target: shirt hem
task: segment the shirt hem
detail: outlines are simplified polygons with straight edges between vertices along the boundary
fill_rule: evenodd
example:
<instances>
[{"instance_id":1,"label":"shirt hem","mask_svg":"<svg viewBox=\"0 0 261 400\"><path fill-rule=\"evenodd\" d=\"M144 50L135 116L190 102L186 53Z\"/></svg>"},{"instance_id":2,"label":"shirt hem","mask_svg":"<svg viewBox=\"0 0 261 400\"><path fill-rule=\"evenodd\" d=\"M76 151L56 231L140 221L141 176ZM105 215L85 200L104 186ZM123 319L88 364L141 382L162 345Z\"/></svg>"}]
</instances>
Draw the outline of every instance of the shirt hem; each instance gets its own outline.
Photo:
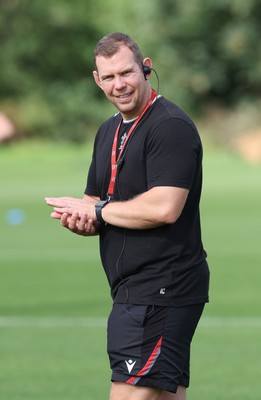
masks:
<instances>
[{"instance_id":1,"label":"shirt hem","mask_svg":"<svg viewBox=\"0 0 261 400\"><path fill-rule=\"evenodd\" d=\"M183 306L199 304L208 303L209 301L209 296L203 296L195 297L180 299L159 299L151 297L146 299L137 297L137 296L134 297L130 296L127 300L126 297L116 296L114 300L113 301L114 303L123 304L138 304L143 305L168 306L173 306L171 307L179 306Z\"/></svg>"}]
</instances>

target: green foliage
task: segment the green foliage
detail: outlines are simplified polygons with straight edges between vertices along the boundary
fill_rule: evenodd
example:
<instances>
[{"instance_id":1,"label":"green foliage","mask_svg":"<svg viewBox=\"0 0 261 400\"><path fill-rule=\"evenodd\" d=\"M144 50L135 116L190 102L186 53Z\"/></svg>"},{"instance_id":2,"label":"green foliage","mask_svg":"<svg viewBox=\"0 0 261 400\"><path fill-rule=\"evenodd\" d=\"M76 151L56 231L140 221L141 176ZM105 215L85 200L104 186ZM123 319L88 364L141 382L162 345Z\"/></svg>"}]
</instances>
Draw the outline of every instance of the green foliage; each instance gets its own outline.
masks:
<instances>
[{"instance_id":1,"label":"green foliage","mask_svg":"<svg viewBox=\"0 0 261 400\"><path fill-rule=\"evenodd\" d=\"M160 77L160 93L179 104L189 112L198 116L211 104L233 107L243 101L253 102L260 97L261 63L259 40L260 32L261 4L259 0L242 1L238 0L193 0L189 1L177 0L134 0L130 3L124 3L120 0L76 0L72 2L61 0L0 0L0 39L1 43L0 64L0 110L6 112L14 121L19 131L28 137L38 136L72 140L78 142L95 133L100 122L114 112L98 87L94 84L92 76L93 64L93 50L99 38L111 31L124 31L132 36L139 44L145 56L151 56L155 67ZM153 74L151 80L153 86L158 87Z\"/></svg>"},{"instance_id":2,"label":"green foliage","mask_svg":"<svg viewBox=\"0 0 261 400\"><path fill-rule=\"evenodd\" d=\"M226 0L209 1L203 0L187 1L177 0L163 0L158 3L159 13L162 17L158 22L158 27L162 29L159 38L163 45L157 44L160 52L160 63L165 75L166 70L173 66L173 73L168 75L168 85L165 90L167 95L173 97L173 88L177 88L177 92L185 106L190 110L201 110L210 103L233 106L244 99L253 101L260 96L261 82L261 66L260 49L257 45L260 35L261 2L252 0L246 2Z\"/></svg>"},{"instance_id":3,"label":"green foliage","mask_svg":"<svg viewBox=\"0 0 261 400\"><path fill-rule=\"evenodd\" d=\"M88 1L88 8L85 1L77 0L72 3L61 1L37 1L33 2L29 0L19 1L12 1L1 1L2 15L0 25L2 49L0 57L1 69L0 80L2 108L13 118L19 129L29 137L34 135L51 136L79 141L86 137L86 130L91 129L96 125L102 111L97 102L99 99L98 90L92 83L92 59L93 49L100 31L92 23L86 23L86 13L88 13L88 20L92 21L94 17L92 13L94 2Z\"/></svg>"}]
</instances>

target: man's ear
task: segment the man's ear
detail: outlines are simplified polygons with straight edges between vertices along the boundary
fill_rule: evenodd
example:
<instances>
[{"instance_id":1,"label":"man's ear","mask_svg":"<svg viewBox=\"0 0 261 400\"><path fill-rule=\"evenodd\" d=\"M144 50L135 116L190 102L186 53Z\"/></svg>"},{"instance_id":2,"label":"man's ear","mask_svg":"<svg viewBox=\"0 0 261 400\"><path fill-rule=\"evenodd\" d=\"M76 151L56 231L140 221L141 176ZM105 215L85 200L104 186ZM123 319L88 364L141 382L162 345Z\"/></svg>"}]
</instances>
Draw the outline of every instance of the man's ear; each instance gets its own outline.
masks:
<instances>
[{"instance_id":1,"label":"man's ear","mask_svg":"<svg viewBox=\"0 0 261 400\"><path fill-rule=\"evenodd\" d=\"M148 66L148 67L152 68L152 62L150 58L148 57L147 57L143 59L143 64L144 66Z\"/></svg>"},{"instance_id":2,"label":"man's ear","mask_svg":"<svg viewBox=\"0 0 261 400\"><path fill-rule=\"evenodd\" d=\"M96 83L99 87L103 90L99 77L99 76L97 71L93 71L93 76Z\"/></svg>"}]
</instances>

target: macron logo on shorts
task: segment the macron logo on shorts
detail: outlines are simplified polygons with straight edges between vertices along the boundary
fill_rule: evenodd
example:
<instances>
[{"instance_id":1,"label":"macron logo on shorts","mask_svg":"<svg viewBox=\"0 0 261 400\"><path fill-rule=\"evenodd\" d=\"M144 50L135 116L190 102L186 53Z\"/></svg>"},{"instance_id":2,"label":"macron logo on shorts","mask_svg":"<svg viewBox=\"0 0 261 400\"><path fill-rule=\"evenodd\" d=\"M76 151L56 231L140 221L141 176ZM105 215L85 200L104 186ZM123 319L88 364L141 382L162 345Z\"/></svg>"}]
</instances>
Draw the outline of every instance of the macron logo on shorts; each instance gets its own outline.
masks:
<instances>
[{"instance_id":1,"label":"macron logo on shorts","mask_svg":"<svg viewBox=\"0 0 261 400\"><path fill-rule=\"evenodd\" d=\"M127 361L125 360L126 365L128 369L128 371L130 374L133 368L136 363L136 361L134 361L130 359L130 360Z\"/></svg>"}]
</instances>

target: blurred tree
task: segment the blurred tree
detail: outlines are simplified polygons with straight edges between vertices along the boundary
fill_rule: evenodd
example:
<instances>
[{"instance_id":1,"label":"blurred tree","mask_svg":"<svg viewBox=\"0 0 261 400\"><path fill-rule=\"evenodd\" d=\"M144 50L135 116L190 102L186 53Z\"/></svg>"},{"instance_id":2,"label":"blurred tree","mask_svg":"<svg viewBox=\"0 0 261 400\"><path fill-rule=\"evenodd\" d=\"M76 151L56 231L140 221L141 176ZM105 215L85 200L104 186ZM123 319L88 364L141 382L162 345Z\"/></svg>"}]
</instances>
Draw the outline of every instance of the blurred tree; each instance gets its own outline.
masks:
<instances>
[{"instance_id":1,"label":"blurred tree","mask_svg":"<svg viewBox=\"0 0 261 400\"><path fill-rule=\"evenodd\" d=\"M60 138L81 141L95 132L99 123L114 111L105 99L102 93L93 82L92 74L93 66L93 50L96 43L103 35L115 30L127 32L138 42L145 56L151 56L160 78L160 92L179 104L194 115L201 113L211 104L219 104L231 107L243 100L254 101L260 98L261 62L259 41L260 30L261 5L259 0L188 0L134 0L128 3L117 0L75 0L71 2L63 0L0 0L0 110L5 111L14 121L22 133L29 137L36 136ZM155 88L157 83L154 75L152 75L152 84Z\"/></svg>"},{"instance_id":2,"label":"blurred tree","mask_svg":"<svg viewBox=\"0 0 261 400\"><path fill-rule=\"evenodd\" d=\"M28 0L0 0L1 11L0 26L1 51L0 58L1 72L0 77L1 99L2 107L11 114L19 128L30 136L37 135L70 138L77 141L85 137L87 126L93 126L101 112L99 107L95 107L93 97L99 97L99 92L94 85L89 83L92 78L93 63L92 56L94 46L101 34L98 27L94 24L96 12L96 1L75 0L74 2L43 0L32 1Z\"/></svg>"},{"instance_id":3,"label":"blurred tree","mask_svg":"<svg viewBox=\"0 0 261 400\"><path fill-rule=\"evenodd\" d=\"M173 75L169 74L167 83L164 87L167 96L173 97L173 87L177 95L188 109L199 111L208 104L215 103L232 106L241 100L256 100L260 97L261 81L261 56L258 44L260 36L261 4L259 0L249 0L245 2L238 0L193 0L189 1L177 0L162 0L158 3L158 29L161 33L159 39L158 48L160 53L159 62L164 75L173 65Z\"/></svg>"}]
</instances>

